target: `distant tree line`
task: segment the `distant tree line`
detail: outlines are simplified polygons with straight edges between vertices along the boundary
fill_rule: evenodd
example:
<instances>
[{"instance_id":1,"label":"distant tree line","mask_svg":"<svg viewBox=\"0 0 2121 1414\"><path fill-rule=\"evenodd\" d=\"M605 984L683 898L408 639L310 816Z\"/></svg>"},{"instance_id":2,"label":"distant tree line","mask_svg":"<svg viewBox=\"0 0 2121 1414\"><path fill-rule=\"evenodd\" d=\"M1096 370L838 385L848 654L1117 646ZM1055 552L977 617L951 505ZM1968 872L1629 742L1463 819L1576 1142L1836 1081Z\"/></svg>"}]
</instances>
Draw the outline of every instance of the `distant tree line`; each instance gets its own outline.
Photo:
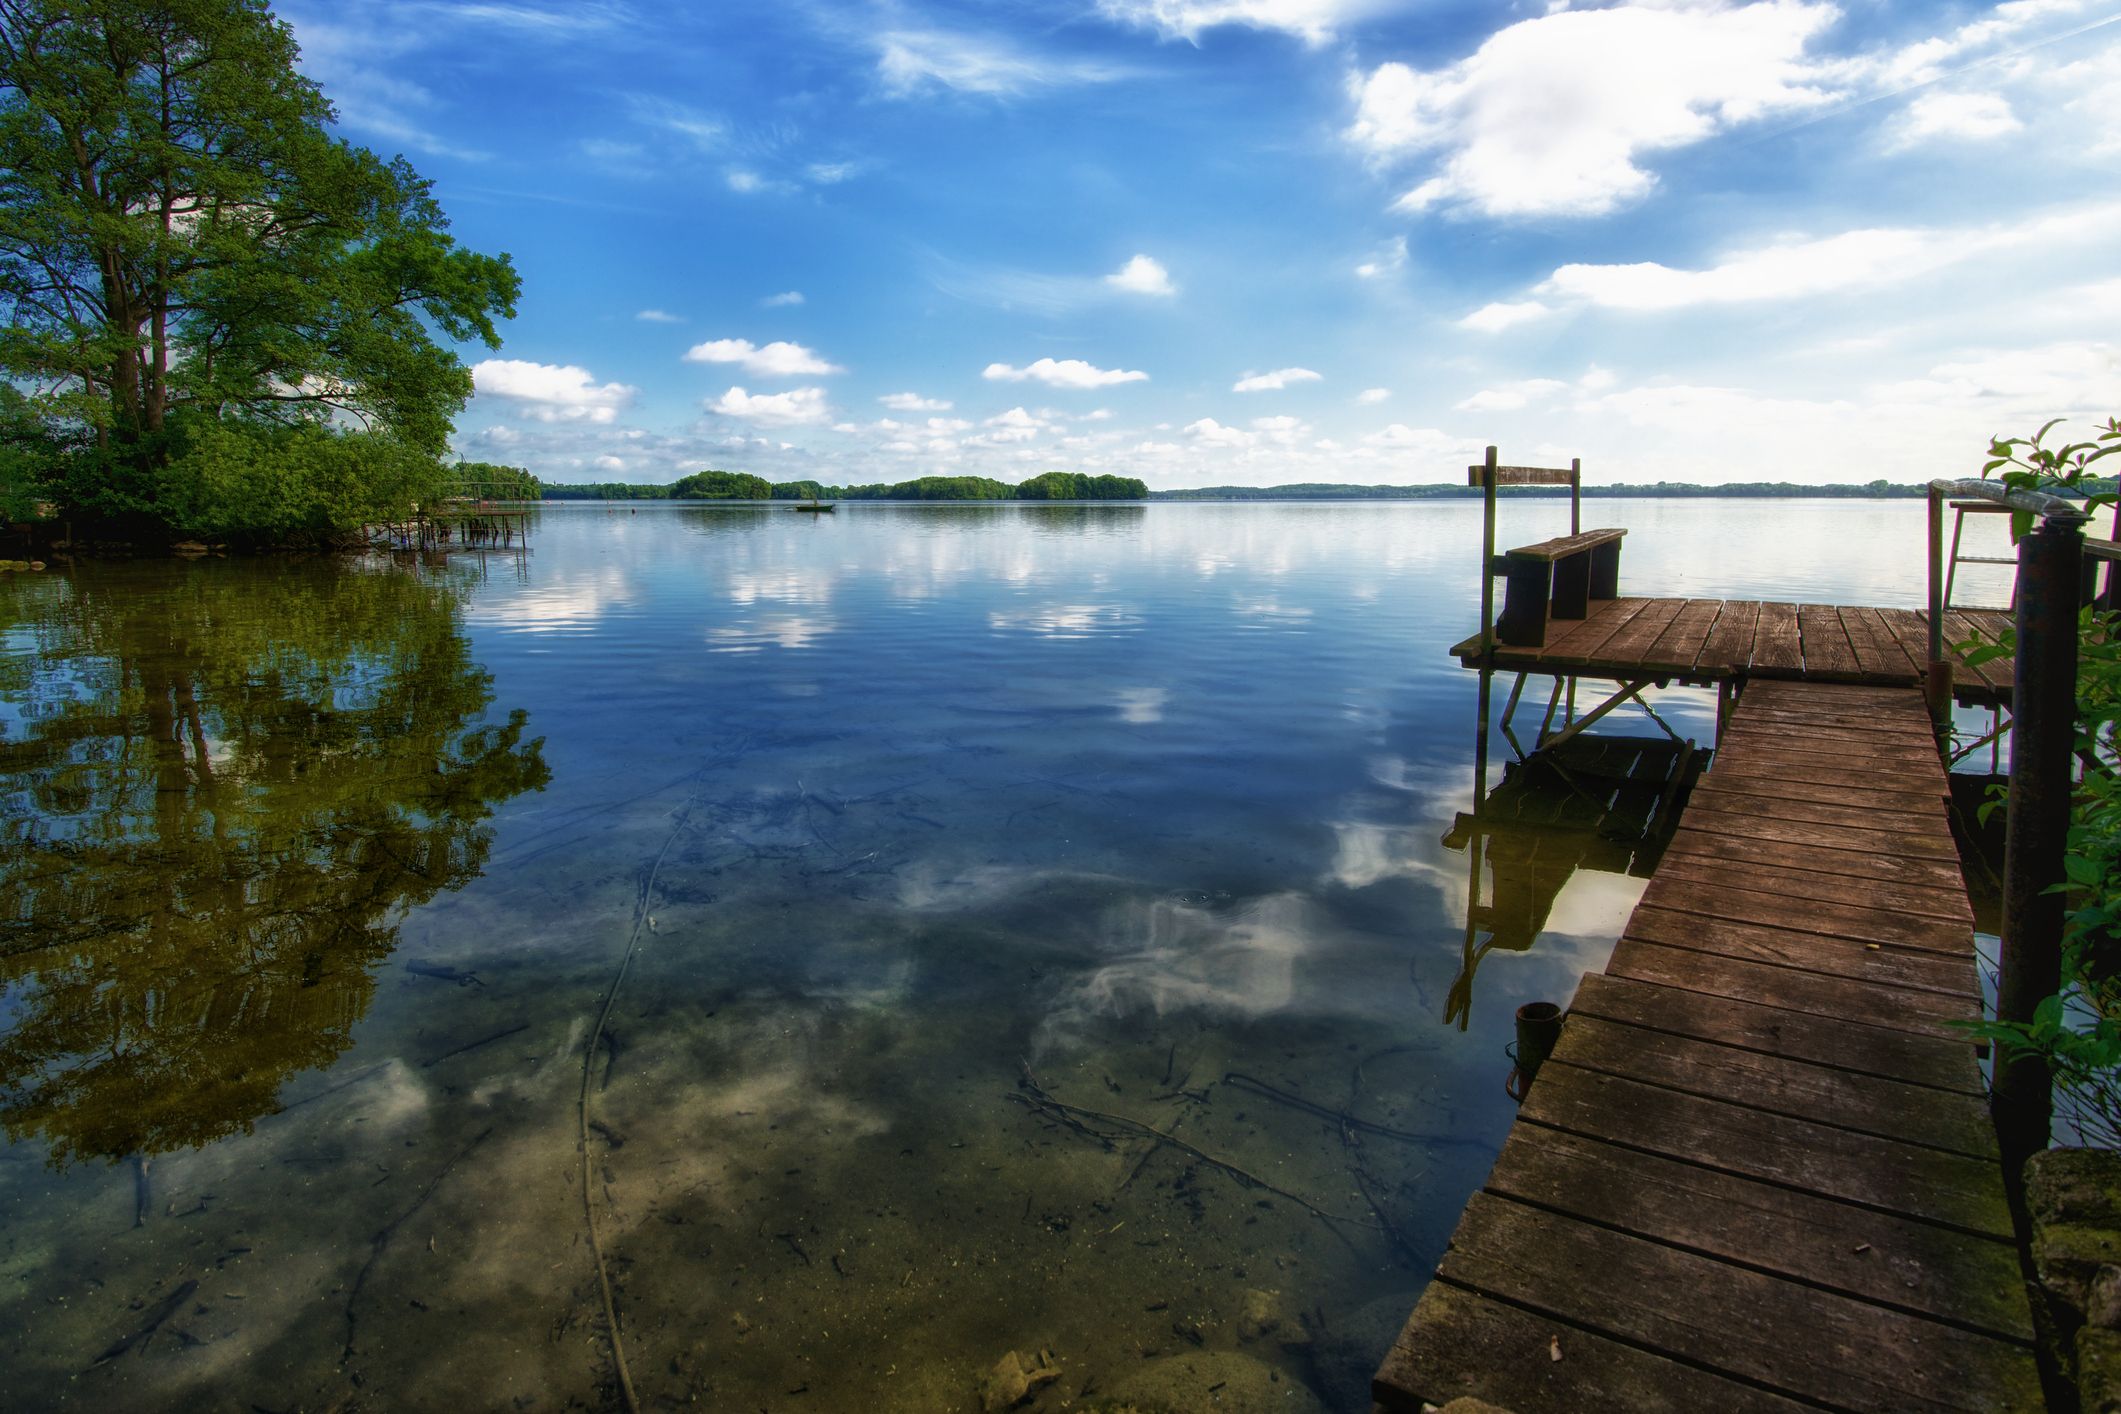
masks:
<instances>
[{"instance_id":1,"label":"distant tree line","mask_svg":"<svg viewBox=\"0 0 2121 1414\"><path fill-rule=\"evenodd\" d=\"M1809 484L1759 481L1712 484L1669 482L1647 483L1586 484L1581 488L1583 497L1826 498L1919 498L1926 494L1927 482L1899 484L1880 479L1865 483ZM1481 489L1454 483L1411 485L1364 485L1329 483L1295 483L1269 487L1227 486L1150 492L1148 500L1379 500L1479 498ZM1504 487L1502 493L1513 497L1568 497L1569 489L1564 487Z\"/></svg>"},{"instance_id":2,"label":"distant tree line","mask_svg":"<svg viewBox=\"0 0 2121 1414\"><path fill-rule=\"evenodd\" d=\"M933 476L886 484L836 486L809 480L772 484L754 475L707 469L666 485L621 483L543 484L539 490L544 500L602 499L759 500L804 500L815 499L944 501L1073 500L1144 500L1150 496L1144 481L1133 478L1056 471L1042 474L1018 485L976 476Z\"/></svg>"}]
</instances>

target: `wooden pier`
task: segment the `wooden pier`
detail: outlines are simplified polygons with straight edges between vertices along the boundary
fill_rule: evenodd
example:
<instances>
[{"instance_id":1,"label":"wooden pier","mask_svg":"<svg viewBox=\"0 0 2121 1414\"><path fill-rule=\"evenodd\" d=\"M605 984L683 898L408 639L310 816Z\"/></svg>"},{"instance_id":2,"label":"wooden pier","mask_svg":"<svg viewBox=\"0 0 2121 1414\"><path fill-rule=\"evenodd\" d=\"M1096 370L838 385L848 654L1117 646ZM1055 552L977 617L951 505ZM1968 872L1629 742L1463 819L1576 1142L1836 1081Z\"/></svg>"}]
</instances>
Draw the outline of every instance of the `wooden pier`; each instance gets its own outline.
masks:
<instances>
[{"instance_id":1,"label":"wooden pier","mask_svg":"<svg viewBox=\"0 0 2121 1414\"><path fill-rule=\"evenodd\" d=\"M1411 1412L1469 1394L1516 1411L2036 1410L2042 1406L2030 1321L1997 1150L1971 1040L1952 1023L1979 1015L1971 917L1946 812L1947 785L1923 696L1910 685L1916 642L1878 611L1663 599L1608 600L1536 646L1499 649L1491 665L1543 673L1749 681L1604 974L1587 975L1486 1185L1470 1202L1436 1274L1373 1384L1380 1409Z\"/></svg>"},{"instance_id":2,"label":"wooden pier","mask_svg":"<svg viewBox=\"0 0 2121 1414\"><path fill-rule=\"evenodd\" d=\"M1666 680L1697 686L1756 679L1795 679L1877 686L1918 687L1929 652L1929 619L1925 613L1909 609L1712 599L1615 597L1589 600L1583 617L1548 619L1539 642L1497 645L1483 658L1479 633L1451 648L1464 664L1542 675ZM1948 646L1980 637L1991 641L2011 623L2010 615L1993 609L1947 610L1943 617L1943 641L1954 668L1954 696L1964 704L2008 706L2014 666L2008 657L1970 666Z\"/></svg>"}]
</instances>

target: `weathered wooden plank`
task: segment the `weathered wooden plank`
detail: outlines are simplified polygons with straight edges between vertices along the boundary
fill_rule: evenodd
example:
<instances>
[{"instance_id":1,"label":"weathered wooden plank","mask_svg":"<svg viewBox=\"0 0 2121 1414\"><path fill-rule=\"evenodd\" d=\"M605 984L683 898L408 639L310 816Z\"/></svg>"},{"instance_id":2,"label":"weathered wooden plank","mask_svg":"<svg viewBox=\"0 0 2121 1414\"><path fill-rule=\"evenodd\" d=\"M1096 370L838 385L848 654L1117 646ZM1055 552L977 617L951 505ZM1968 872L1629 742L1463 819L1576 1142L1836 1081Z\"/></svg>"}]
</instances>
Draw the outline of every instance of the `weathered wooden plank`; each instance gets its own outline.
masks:
<instances>
[{"instance_id":1,"label":"weathered wooden plank","mask_svg":"<svg viewBox=\"0 0 2121 1414\"><path fill-rule=\"evenodd\" d=\"M1798 610L1801 645L1807 678L1850 680L1859 676L1858 662L1835 605L1803 604Z\"/></svg>"},{"instance_id":2,"label":"weathered wooden plank","mask_svg":"<svg viewBox=\"0 0 2121 1414\"><path fill-rule=\"evenodd\" d=\"M1699 671L1741 671L1750 664L1760 606L1757 601L1722 601L1716 621L1696 660Z\"/></svg>"},{"instance_id":3,"label":"weathered wooden plank","mask_svg":"<svg viewBox=\"0 0 2121 1414\"><path fill-rule=\"evenodd\" d=\"M1567 486L1575 484L1577 474L1572 468L1554 468L1497 465L1493 470L1492 481L1496 487L1518 485ZM1488 470L1484 463L1469 466L1469 486L1484 487L1489 480Z\"/></svg>"},{"instance_id":4,"label":"weathered wooden plank","mask_svg":"<svg viewBox=\"0 0 2121 1414\"><path fill-rule=\"evenodd\" d=\"M1392 1414L1412 1414L1466 1395L1527 1414L1551 1409L1591 1414L1813 1414L1810 1407L1505 1304L1438 1280L1431 1282L1373 1384L1373 1399ZM1555 1342L1563 1343L1563 1360L1550 1358Z\"/></svg>"},{"instance_id":5,"label":"weathered wooden plank","mask_svg":"<svg viewBox=\"0 0 2121 1414\"><path fill-rule=\"evenodd\" d=\"M1803 662L1797 605L1786 603L1763 603L1760 608L1751 663L1751 672L1769 674L1802 674Z\"/></svg>"},{"instance_id":6,"label":"weathered wooden plank","mask_svg":"<svg viewBox=\"0 0 2121 1414\"><path fill-rule=\"evenodd\" d=\"M1802 725L1760 714L1757 718L1743 706L1738 711L1745 725L1742 742L1758 750L1781 751L1828 756L1845 764L1860 760L1866 773L1874 763L1902 773L1910 767L1936 767L1942 775L1935 739L1853 731L1842 733L1825 724L1813 722Z\"/></svg>"},{"instance_id":7,"label":"weathered wooden plank","mask_svg":"<svg viewBox=\"0 0 2121 1414\"><path fill-rule=\"evenodd\" d=\"M1580 1013L1722 1044L1980 1097L1987 1093L1971 1044L1940 1047L1927 1038L1839 1016L1822 1016L1731 998L1672 988L1617 975L1593 973L1582 977L1570 1009L1571 1015Z\"/></svg>"},{"instance_id":8,"label":"weathered wooden plank","mask_svg":"<svg viewBox=\"0 0 2121 1414\"><path fill-rule=\"evenodd\" d=\"M1781 703L1756 704L1741 697L1739 708L1750 722L1787 733L1792 729L1850 737L1859 746L1874 739L1886 742L1928 747L1935 754L1935 735L1925 722L1912 722L1896 714L1888 716L1853 707L1839 712L1815 711Z\"/></svg>"},{"instance_id":9,"label":"weathered wooden plank","mask_svg":"<svg viewBox=\"0 0 2121 1414\"><path fill-rule=\"evenodd\" d=\"M1931 789L1899 791L1871 787L1861 779L1833 785L1789 780L1779 775L1750 775L1718 759L1708 774L1697 782L1696 789L1707 786L1737 794L1884 809L1920 815L1948 814L1943 784Z\"/></svg>"},{"instance_id":10,"label":"weathered wooden plank","mask_svg":"<svg viewBox=\"0 0 2121 1414\"><path fill-rule=\"evenodd\" d=\"M1791 899L1814 899L1896 910L1919 916L1941 919L1971 931L1975 922L1970 903L1959 888L1918 887L1765 863L1755 863L1746 873L1748 885ZM1668 855L1657 866L1657 876L1717 885L1729 880L1731 870L1728 862L1709 861L1690 855Z\"/></svg>"},{"instance_id":11,"label":"weathered wooden plank","mask_svg":"<svg viewBox=\"0 0 2121 1414\"><path fill-rule=\"evenodd\" d=\"M1576 1067L1809 1121L1997 1162L1997 1140L1986 1107L1974 1097L1666 1034L1591 1016L1571 1014L1553 1058Z\"/></svg>"},{"instance_id":12,"label":"weathered wooden plank","mask_svg":"<svg viewBox=\"0 0 2121 1414\"><path fill-rule=\"evenodd\" d=\"M1652 601L1604 644L1599 653L1599 661L1629 670L1641 669L1645 655L1676 617L1686 601L1678 599L1657 599Z\"/></svg>"},{"instance_id":13,"label":"weathered wooden plank","mask_svg":"<svg viewBox=\"0 0 2121 1414\"><path fill-rule=\"evenodd\" d=\"M1864 952L1867 944L1878 943L1883 950L1928 955L1971 968L1972 930L1966 923L1834 900L1793 897L1750 886L1745 876L1712 884L1676 877L1667 878L1660 872L1643 894L1640 907L1682 913L1698 920L1716 920L1850 943L1843 951ZM1911 966L1921 958L1909 957Z\"/></svg>"},{"instance_id":14,"label":"weathered wooden plank","mask_svg":"<svg viewBox=\"0 0 2121 1414\"><path fill-rule=\"evenodd\" d=\"M1756 745L1736 738L1718 750L1718 759L1739 767L1758 767L1745 774L1783 774L1799 779L1819 781L1847 780L1851 774L1849 758L1828 753L1801 751L1780 744ZM1871 763L1863 772L1864 780L1877 782L1879 788L1909 790L1933 786L1939 778L1934 769L1927 769L1920 763L1884 761Z\"/></svg>"},{"instance_id":15,"label":"weathered wooden plank","mask_svg":"<svg viewBox=\"0 0 2121 1414\"><path fill-rule=\"evenodd\" d=\"M1690 911L1678 888L1700 889L1691 881L1672 880L1673 889L1647 898L1629 922L1625 936L1645 942L1758 962L1833 977L1934 992L1968 1005L1979 996L1978 981L1966 952L1912 950L1880 943L1876 946L1789 927Z\"/></svg>"},{"instance_id":16,"label":"weathered wooden plank","mask_svg":"<svg viewBox=\"0 0 2121 1414\"><path fill-rule=\"evenodd\" d=\"M1726 811L1705 811L1689 825L1699 831L1791 844L1848 850L1862 850L1889 855L1909 855L1943 861L1956 861L1956 852L1933 836L1861 829L1839 825L1823 825L1759 815L1747 815Z\"/></svg>"},{"instance_id":17,"label":"weathered wooden plank","mask_svg":"<svg viewBox=\"0 0 2121 1414\"><path fill-rule=\"evenodd\" d=\"M1654 601L1638 598L1623 598L1611 600L1592 601L1585 619L1575 623L1557 637L1550 626L1547 646L1542 651L1542 659L1559 664L1581 664L1593 661L1606 641L1650 605Z\"/></svg>"},{"instance_id":18,"label":"weathered wooden plank","mask_svg":"<svg viewBox=\"0 0 2121 1414\"><path fill-rule=\"evenodd\" d=\"M1861 669L1869 674L1913 681L1919 679L1923 664L1910 658L1876 609L1858 606L1842 606L1839 610L1842 622Z\"/></svg>"},{"instance_id":19,"label":"weathered wooden plank","mask_svg":"<svg viewBox=\"0 0 2121 1414\"><path fill-rule=\"evenodd\" d=\"M1551 561L1586 551L1597 546L1620 540L1627 533L1624 529L1605 528L1580 532L1510 549L1507 554Z\"/></svg>"},{"instance_id":20,"label":"weathered wooden plank","mask_svg":"<svg viewBox=\"0 0 2121 1414\"><path fill-rule=\"evenodd\" d=\"M1609 974L1828 1017L1861 1016L1877 1025L1950 1042L1971 1044L1957 1024L1976 1018L1976 1008L1944 994L1832 976L1698 950L1681 948L1625 936L1616 946L1607 968Z\"/></svg>"},{"instance_id":21,"label":"weathered wooden plank","mask_svg":"<svg viewBox=\"0 0 2121 1414\"><path fill-rule=\"evenodd\" d=\"M1962 680L1975 676L1991 688L2008 689L2012 682L2013 665L2011 659L1999 659L1971 666L1951 648L1953 644L1978 637L1985 642L1994 640L1995 634L1961 612L1951 611L1944 616L1944 643L1947 652L1951 652L1955 660L1955 674Z\"/></svg>"},{"instance_id":22,"label":"weathered wooden plank","mask_svg":"<svg viewBox=\"0 0 2121 1414\"><path fill-rule=\"evenodd\" d=\"M1849 849L1769 841L1743 835L1730 835L1693 829L1683 823L1666 850L1666 857L1684 855L1743 865L1759 863L1808 869L1858 879L1873 879L1930 887L1961 887L1956 863L1891 856L1864 849Z\"/></svg>"},{"instance_id":23,"label":"weathered wooden plank","mask_svg":"<svg viewBox=\"0 0 2121 1414\"><path fill-rule=\"evenodd\" d=\"M1520 1117L1536 1123L1753 1178L2004 1241L2014 1239L1997 1167L1991 1162L1675 1092L1623 1078L1586 1071L1550 1059L1531 1088Z\"/></svg>"},{"instance_id":24,"label":"weathered wooden plank","mask_svg":"<svg viewBox=\"0 0 2121 1414\"><path fill-rule=\"evenodd\" d=\"M1994 1411L2040 1409L2040 1388L2029 1352L1993 1338L1948 1330L1928 1320L1800 1285L1647 1240L1566 1219L1530 1206L1482 1193L1476 1196L1438 1271L1452 1282L1588 1326L1613 1337L1655 1348L1682 1350L1721 1373L1852 1411ZM1808 1330L1811 1340L1791 1341L1792 1330Z\"/></svg>"},{"instance_id":25,"label":"weathered wooden plank","mask_svg":"<svg viewBox=\"0 0 2121 1414\"><path fill-rule=\"evenodd\" d=\"M1643 659L1644 669L1686 673L1692 672L1722 609L1721 601L1692 599L1685 601L1670 623L1645 653Z\"/></svg>"},{"instance_id":26,"label":"weathered wooden plank","mask_svg":"<svg viewBox=\"0 0 2121 1414\"><path fill-rule=\"evenodd\" d=\"M1910 697L1908 689L1882 685L1838 684L1830 698L1822 698L1818 687L1795 679L1763 679L1757 684L1760 700L1792 702L1815 706L1826 700L1841 711L1864 707L1885 710L1921 710L1920 696Z\"/></svg>"},{"instance_id":27,"label":"weathered wooden plank","mask_svg":"<svg viewBox=\"0 0 2121 1414\"><path fill-rule=\"evenodd\" d=\"M1948 818L1930 812L1872 811L1835 806L1824 802L1755 793L1703 779L1693 796L1702 804L1693 827L1730 832L1774 825L1813 828L1830 834L1851 831L1849 847L1870 846L1944 860L1957 859L1949 840Z\"/></svg>"},{"instance_id":28,"label":"weathered wooden plank","mask_svg":"<svg viewBox=\"0 0 2121 1414\"><path fill-rule=\"evenodd\" d=\"M1964 1325L2015 1343L2029 1344L2034 1336L2015 1253L2008 1244L1947 1230L1533 1125L1516 1126L1485 1186L1492 1193L1868 1300Z\"/></svg>"},{"instance_id":29,"label":"weathered wooden plank","mask_svg":"<svg viewBox=\"0 0 2121 1414\"><path fill-rule=\"evenodd\" d=\"M1866 805L1854 807L1750 792L1716 779L1713 771L1698 783L1689 803L1698 803L1702 812L1805 821L1824 826L1841 826L1891 833L1946 833L1949 824L1940 800L1932 809L1915 811Z\"/></svg>"}]
</instances>

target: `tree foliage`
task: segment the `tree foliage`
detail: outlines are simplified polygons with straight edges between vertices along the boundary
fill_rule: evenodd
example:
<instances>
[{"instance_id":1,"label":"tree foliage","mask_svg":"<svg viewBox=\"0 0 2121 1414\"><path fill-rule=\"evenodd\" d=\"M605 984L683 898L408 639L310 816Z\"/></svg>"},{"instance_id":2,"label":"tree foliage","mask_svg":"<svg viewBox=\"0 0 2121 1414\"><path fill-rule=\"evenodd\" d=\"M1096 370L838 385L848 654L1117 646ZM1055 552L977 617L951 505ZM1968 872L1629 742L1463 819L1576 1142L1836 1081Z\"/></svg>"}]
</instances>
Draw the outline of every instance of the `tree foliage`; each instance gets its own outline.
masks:
<instances>
[{"instance_id":1,"label":"tree foliage","mask_svg":"<svg viewBox=\"0 0 2121 1414\"><path fill-rule=\"evenodd\" d=\"M526 469L507 465L473 461L460 461L450 469L446 490L449 495L484 500L515 500L534 501L541 498L542 485L538 478Z\"/></svg>"},{"instance_id":2,"label":"tree foliage","mask_svg":"<svg viewBox=\"0 0 2121 1414\"><path fill-rule=\"evenodd\" d=\"M772 486L762 478L747 474L714 470L704 470L679 479L667 489L671 499L721 499L766 500L772 497Z\"/></svg>"},{"instance_id":3,"label":"tree foliage","mask_svg":"<svg viewBox=\"0 0 2121 1414\"><path fill-rule=\"evenodd\" d=\"M402 494L408 457L426 458L432 490L453 417L471 393L470 375L444 340L498 342L494 317L512 314L519 283L509 260L458 249L427 184L401 158L388 160L331 136L325 96L296 70L294 37L260 0L0 0L0 363L0 372L28 391L27 417L43 430L47 460L71 464L57 484L68 505L89 514L152 514L176 526L205 493L183 485L239 435L269 446L290 432L328 428L366 434L353 459L378 458L382 482ZM222 521L241 519L241 503L217 507Z\"/></svg>"}]
</instances>

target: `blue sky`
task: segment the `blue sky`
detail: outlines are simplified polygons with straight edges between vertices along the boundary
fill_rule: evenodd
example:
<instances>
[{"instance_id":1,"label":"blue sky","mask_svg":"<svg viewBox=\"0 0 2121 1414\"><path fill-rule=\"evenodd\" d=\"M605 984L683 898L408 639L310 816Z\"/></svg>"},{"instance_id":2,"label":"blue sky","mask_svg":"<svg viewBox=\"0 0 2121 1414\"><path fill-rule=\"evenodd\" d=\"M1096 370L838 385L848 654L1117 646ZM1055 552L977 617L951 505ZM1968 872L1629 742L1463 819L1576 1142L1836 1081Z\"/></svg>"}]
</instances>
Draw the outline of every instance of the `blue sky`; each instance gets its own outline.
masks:
<instances>
[{"instance_id":1,"label":"blue sky","mask_svg":"<svg viewBox=\"0 0 2121 1414\"><path fill-rule=\"evenodd\" d=\"M562 480L666 481L706 466L853 483L972 472L1013 481L1055 467L1136 475L1154 485L1457 481L1486 442L1517 462L1583 457L1591 480L1912 480L1977 471L1987 436L2121 412L2121 193L2121 3L2060 0L1958 5L1809 0L1510 5L1369 0L1070 0L949 4L723 0L699 7L499 0L307 0L280 5L350 139L414 161L471 247L513 255L525 292L499 353L467 348L479 391L458 422L457 450Z\"/></svg>"}]
</instances>

